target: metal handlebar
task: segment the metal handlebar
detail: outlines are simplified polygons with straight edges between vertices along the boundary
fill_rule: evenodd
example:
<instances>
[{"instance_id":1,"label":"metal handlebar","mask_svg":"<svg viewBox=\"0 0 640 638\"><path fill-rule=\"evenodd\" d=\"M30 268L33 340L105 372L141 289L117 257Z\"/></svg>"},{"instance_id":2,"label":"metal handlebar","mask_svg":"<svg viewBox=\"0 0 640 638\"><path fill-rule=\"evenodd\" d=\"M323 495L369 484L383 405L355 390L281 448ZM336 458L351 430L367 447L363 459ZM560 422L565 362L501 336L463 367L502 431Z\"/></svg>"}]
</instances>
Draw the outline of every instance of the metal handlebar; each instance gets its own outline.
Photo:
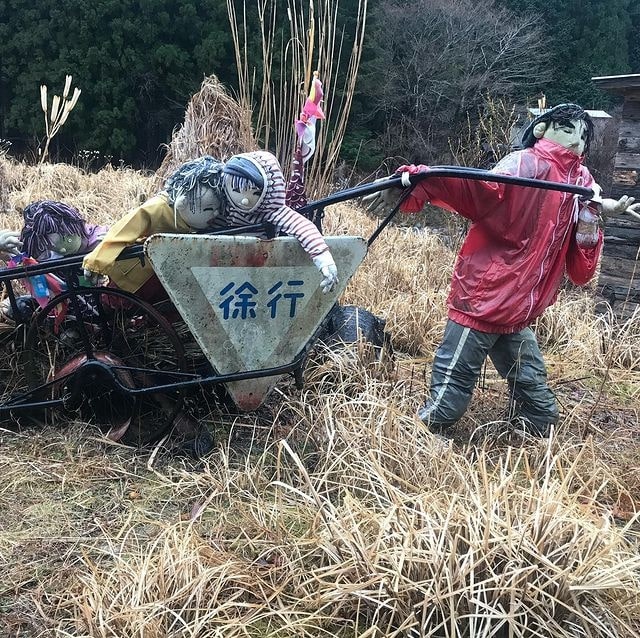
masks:
<instances>
[{"instance_id":1,"label":"metal handlebar","mask_svg":"<svg viewBox=\"0 0 640 638\"><path fill-rule=\"evenodd\" d=\"M519 177L496 173L486 170L474 168L447 166L433 166L427 171L410 175L409 179L413 187L423 180L432 177L446 177L503 183L519 186L566 192L579 195L586 199L591 199L594 195L593 190L585 187L553 181ZM301 207L298 211L304 214L309 213L318 208L331 205L391 188L398 187L403 188L401 175L394 175L382 180L356 186L336 193Z\"/></svg>"},{"instance_id":2,"label":"metal handlebar","mask_svg":"<svg viewBox=\"0 0 640 638\"><path fill-rule=\"evenodd\" d=\"M511 176L475 168L448 166L433 166L427 171L410 175L409 180L413 187L423 180L433 177L446 177L494 182L539 189L560 191L578 195L585 199L590 199L595 195L591 189L575 185L544 180ZM384 179L346 189L312 202L300 208L298 212L307 215L325 207L395 187L404 188L399 174ZM13 268L0 269L0 283L22 277L50 273L81 265L85 253L40 263L32 266L21 266ZM226 235L264 230L265 224L258 224L239 228L234 228L203 234ZM138 244L124 249L116 260L135 258L145 259L142 245ZM369 246L397 212L399 205L381 224L369 241Z\"/></svg>"}]
</instances>

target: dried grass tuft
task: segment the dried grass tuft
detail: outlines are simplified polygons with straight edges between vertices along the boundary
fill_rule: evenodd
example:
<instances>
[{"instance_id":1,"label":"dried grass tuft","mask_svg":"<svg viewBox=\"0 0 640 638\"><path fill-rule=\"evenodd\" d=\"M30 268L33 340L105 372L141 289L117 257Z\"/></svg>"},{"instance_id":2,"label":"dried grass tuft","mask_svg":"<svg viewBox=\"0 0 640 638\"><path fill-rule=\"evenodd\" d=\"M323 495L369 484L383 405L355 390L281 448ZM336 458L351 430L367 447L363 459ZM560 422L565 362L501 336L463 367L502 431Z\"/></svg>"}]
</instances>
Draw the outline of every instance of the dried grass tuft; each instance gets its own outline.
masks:
<instances>
[{"instance_id":1,"label":"dried grass tuft","mask_svg":"<svg viewBox=\"0 0 640 638\"><path fill-rule=\"evenodd\" d=\"M67 164L44 164L40 166L29 166L20 163L4 162L0 159L0 166L4 166L9 189L4 227L22 228L22 211L26 205L36 200L49 199L65 202L75 206L90 223L110 225L127 211L145 200L150 187L151 179L143 173L127 168L114 168L108 165L96 173L87 173L81 169Z\"/></svg>"},{"instance_id":2,"label":"dried grass tuft","mask_svg":"<svg viewBox=\"0 0 640 638\"><path fill-rule=\"evenodd\" d=\"M116 536L106 532L83 556L66 594L58 594L58 626L83 628L84 635L132 636L201 635L202 631L221 636L273 635L314 637L323 635L456 637L461 636L631 636L640 612L640 560L634 542L633 521L619 528L600 499L604 487L616 478L593 458L593 447L529 446L497 455L484 448L460 451L427 433L404 410L412 395L407 384L375 371L376 364L347 352L312 368L309 391L298 401L289 398L298 423L286 438L233 464L227 450L219 450L198 473L170 473L170 491L185 504L185 521L170 523L154 534L137 533L131 526ZM582 463L592 466L586 481Z\"/></svg>"},{"instance_id":3,"label":"dried grass tuft","mask_svg":"<svg viewBox=\"0 0 640 638\"><path fill-rule=\"evenodd\" d=\"M258 149L253 134L251 124L251 112L239 104L227 91L214 74L205 78L199 91L192 96L187 107L183 124L174 132L165 157L156 174L153 184L154 191L160 190L166 178L185 162L207 154L223 161L236 154Z\"/></svg>"}]
</instances>

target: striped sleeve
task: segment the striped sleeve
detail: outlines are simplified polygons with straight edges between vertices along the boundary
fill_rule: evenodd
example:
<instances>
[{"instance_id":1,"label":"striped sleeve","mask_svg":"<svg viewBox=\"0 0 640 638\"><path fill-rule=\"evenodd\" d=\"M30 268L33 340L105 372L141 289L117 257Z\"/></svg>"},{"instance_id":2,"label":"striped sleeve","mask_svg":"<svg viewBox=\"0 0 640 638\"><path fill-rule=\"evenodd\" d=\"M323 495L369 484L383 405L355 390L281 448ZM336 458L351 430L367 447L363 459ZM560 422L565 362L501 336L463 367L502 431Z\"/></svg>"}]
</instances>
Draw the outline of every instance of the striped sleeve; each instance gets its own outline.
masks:
<instances>
[{"instance_id":1,"label":"striped sleeve","mask_svg":"<svg viewBox=\"0 0 640 638\"><path fill-rule=\"evenodd\" d=\"M268 211L265 216L268 221L272 223L283 233L296 237L304 249L312 258L317 256L329 249L322 235L313 223L302 215L287 206L283 206L272 211Z\"/></svg>"}]
</instances>

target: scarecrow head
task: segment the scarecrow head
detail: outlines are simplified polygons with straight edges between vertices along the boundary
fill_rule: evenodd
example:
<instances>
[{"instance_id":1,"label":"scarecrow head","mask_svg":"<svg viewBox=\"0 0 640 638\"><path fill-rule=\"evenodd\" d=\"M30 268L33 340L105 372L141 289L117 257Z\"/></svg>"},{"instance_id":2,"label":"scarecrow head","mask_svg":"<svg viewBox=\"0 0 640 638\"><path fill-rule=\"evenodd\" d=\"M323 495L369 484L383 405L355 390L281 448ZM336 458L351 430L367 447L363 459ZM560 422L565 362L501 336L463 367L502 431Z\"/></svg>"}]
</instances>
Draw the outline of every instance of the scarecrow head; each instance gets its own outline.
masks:
<instances>
[{"instance_id":1,"label":"scarecrow head","mask_svg":"<svg viewBox=\"0 0 640 638\"><path fill-rule=\"evenodd\" d=\"M538 139L548 139L566 148L578 156L587 155L594 133L593 121L586 111L576 104L561 104L543 113L534 119L528 126L523 135L522 142L525 148L533 146Z\"/></svg>"},{"instance_id":2,"label":"scarecrow head","mask_svg":"<svg viewBox=\"0 0 640 638\"><path fill-rule=\"evenodd\" d=\"M264 151L258 151L233 156L225 163L223 171L223 187L225 195L231 207L243 212L253 212L258 210L267 198L271 201L274 195L274 185L272 177L274 170L280 177L283 173L274 155ZM284 191L282 195L284 205Z\"/></svg>"},{"instance_id":3,"label":"scarecrow head","mask_svg":"<svg viewBox=\"0 0 640 638\"><path fill-rule=\"evenodd\" d=\"M164 189L174 210L175 215L192 229L203 230L210 227L223 210L223 201L221 197L222 181L222 163L210 156L203 156L194 160L189 161L182 165L168 178Z\"/></svg>"},{"instance_id":4,"label":"scarecrow head","mask_svg":"<svg viewBox=\"0 0 640 638\"><path fill-rule=\"evenodd\" d=\"M74 255L82 248L83 240L87 239L86 223L76 208L62 202L46 200L29 203L23 211L24 223L20 238L23 243L23 251L29 256L39 260L45 254L52 252L62 255Z\"/></svg>"}]
</instances>

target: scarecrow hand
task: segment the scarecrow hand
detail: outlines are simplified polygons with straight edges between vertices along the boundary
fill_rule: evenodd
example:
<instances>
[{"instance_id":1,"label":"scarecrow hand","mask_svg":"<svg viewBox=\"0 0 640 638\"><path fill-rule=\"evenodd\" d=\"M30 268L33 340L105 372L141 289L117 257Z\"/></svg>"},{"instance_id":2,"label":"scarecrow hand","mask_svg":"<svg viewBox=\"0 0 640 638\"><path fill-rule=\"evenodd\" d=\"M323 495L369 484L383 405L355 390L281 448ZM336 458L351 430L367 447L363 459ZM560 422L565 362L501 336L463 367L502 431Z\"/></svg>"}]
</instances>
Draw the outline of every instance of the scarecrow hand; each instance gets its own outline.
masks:
<instances>
[{"instance_id":1,"label":"scarecrow hand","mask_svg":"<svg viewBox=\"0 0 640 638\"><path fill-rule=\"evenodd\" d=\"M634 203L636 198L624 195L619 200L609 199L603 199L602 204L603 212L608 215L614 215L627 214L635 218L640 220L640 203Z\"/></svg>"},{"instance_id":2,"label":"scarecrow hand","mask_svg":"<svg viewBox=\"0 0 640 638\"><path fill-rule=\"evenodd\" d=\"M105 286L108 282L108 277L99 273L94 272L84 267L83 271L83 275L88 282L93 286Z\"/></svg>"},{"instance_id":3,"label":"scarecrow hand","mask_svg":"<svg viewBox=\"0 0 640 638\"><path fill-rule=\"evenodd\" d=\"M339 280L336 266L330 251L326 251L313 258L313 262L320 272L323 278L320 284L323 293L326 293L334 289Z\"/></svg>"},{"instance_id":4,"label":"scarecrow hand","mask_svg":"<svg viewBox=\"0 0 640 638\"><path fill-rule=\"evenodd\" d=\"M391 208L396 205L404 189L412 185L409 179L410 175L426 170L426 167L410 165L405 165L400 167L396 171L396 175L401 174L401 179L402 187L395 187L384 189L363 197L362 200L363 204L367 205L367 211L372 212L377 212ZM372 183L386 182L390 178L379 178Z\"/></svg>"},{"instance_id":5,"label":"scarecrow hand","mask_svg":"<svg viewBox=\"0 0 640 638\"><path fill-rule=\"evenodd\" d=\"M0 258L4 259L11 256L19 254L22 243L20 240L20 233L12 230L4 230L0 232Z\"/></svg>"}]
</instances>

